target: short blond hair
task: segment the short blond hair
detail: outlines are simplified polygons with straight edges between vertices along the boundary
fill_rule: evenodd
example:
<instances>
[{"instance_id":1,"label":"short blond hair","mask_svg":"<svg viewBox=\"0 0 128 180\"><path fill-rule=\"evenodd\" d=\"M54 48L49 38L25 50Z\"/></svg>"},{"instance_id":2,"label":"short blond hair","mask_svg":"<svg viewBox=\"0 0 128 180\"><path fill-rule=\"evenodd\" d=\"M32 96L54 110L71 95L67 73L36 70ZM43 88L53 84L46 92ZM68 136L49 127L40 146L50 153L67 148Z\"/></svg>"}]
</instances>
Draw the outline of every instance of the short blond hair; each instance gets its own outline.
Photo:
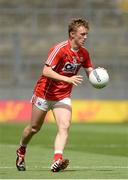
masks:
<instances>
[{"instance_id":1,"label":"short blond hair","mask_svg":"<svg viewBox=\"0 0 128 180\"><path fill-rule=\"evenodd\" d=\"M69 24L68 27L68 32L70 37L70 32L76 31L78 27L83 26L89 30L89 25L88 21L82 18L73 18Z\"/></svg>"}]
</instances>

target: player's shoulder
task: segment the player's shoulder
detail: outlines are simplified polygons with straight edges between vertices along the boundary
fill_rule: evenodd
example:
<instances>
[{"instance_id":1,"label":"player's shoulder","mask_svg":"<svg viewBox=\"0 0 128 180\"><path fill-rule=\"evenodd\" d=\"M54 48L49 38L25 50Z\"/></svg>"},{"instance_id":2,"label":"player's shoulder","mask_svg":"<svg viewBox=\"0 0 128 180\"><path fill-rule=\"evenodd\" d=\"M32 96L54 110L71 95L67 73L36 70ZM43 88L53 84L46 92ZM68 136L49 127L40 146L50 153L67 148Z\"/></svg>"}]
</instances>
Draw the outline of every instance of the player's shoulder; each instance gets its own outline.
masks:
<instances>
[{"instance_id":1,"label":"player's shoulder","mask_svg":"<svg viewBox=\"0 0 128 180\"><path fill-rule=\"evenodd\" d=\"M68 40L65 41L63 41L58 43L54 45L52 45L54 46L50 48L53 50L55 50L53 49L58 50L62 49L68 45Z\"/></svg>"},{"instance_id":2,"label":"player's shoulder","mask_svg":"<svg viewBox=\"0 0 128 180\"><path fill-rule=\"evenodd\" d=\"M87 47L86 49L83 45L80 49L80 52L84 55L82 56L88 57L89 55L89 51L87 49Z\"/></svg>"},{"instance_id":3,"label":"player's shoulder","mask_svg":"<svg viewBox=\"0 0 128 180\"><path fill-rule=\"evenodd\" d=\"M83 45L80 49L81 52L89 54L87 53L89 53L87 49L87 47L86 49Z\"/></svg>"}]
</instances>

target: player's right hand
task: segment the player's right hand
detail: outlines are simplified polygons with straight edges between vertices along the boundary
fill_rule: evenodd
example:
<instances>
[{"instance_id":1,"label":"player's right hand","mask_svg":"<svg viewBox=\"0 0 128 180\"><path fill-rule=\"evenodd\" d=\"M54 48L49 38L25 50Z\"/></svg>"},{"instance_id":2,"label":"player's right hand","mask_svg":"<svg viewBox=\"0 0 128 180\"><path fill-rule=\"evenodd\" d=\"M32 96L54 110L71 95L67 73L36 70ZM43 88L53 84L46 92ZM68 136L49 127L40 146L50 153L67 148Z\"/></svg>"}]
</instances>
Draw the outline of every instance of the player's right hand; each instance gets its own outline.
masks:
<instances>
[{"instance_id":1,"label":"player's right hand","mask_svg":"<svg viewBox=\"0 0 128 180\"><path fill-rule=\"evenodd\" d=\"M70 77L68 82L74 84L76 86L78 86L78 84L81 84L83 80L83 76L79 75L75 75L71 77Z\"/></svg>"}]
</instances>

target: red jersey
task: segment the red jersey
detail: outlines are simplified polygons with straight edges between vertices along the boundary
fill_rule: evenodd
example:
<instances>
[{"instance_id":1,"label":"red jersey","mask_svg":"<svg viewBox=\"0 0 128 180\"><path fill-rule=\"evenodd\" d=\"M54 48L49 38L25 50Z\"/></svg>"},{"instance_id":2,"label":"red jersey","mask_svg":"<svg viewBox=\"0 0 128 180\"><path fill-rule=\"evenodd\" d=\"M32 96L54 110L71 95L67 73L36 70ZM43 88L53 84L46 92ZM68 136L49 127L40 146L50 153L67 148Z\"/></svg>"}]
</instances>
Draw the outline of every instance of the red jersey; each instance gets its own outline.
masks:
<instances>
[{"instance_id":1,"label":"red jersey","mask_svg":"<svg viewBox=\"0 0 128 180\"><path fill-rule=\"evenodd\" d=\"M82 67L87 68L92 67L91 59L90 59L88 51L83 47L80 47L78 51L75 51L71 48L70 43L68 40L55 45L54 47L50 49L49 53L48 58L45 63L46 65L51 66L52 70L60 74L61 75L70 77L77 74L81 66ZM46 77L42 75L38 81L37 82L34 90L34 94L39 97L43 98L47 100L60 100L64 98L69 97L71 96L71 92L73 85L66 82L59 81Z\"/></svg>"}]
</instances>

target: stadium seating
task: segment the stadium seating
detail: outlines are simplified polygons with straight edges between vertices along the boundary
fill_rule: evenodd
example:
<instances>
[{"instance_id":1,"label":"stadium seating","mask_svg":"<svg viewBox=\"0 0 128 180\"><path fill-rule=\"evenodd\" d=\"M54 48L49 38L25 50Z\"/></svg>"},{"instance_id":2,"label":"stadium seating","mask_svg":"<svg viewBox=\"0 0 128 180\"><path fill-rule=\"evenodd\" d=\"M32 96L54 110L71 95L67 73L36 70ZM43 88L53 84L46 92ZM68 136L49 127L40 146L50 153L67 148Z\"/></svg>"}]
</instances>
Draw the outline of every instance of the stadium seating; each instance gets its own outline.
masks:
<instances>
[{"instance_id":1,"label":"stadium seating","mask_svg":"<svg viewBox=\"0 0 128 180\"><path fill-rule=\"evenodd\" d=\"M90 33L89 38L87 41L87 46L91 54L94 59L95 66L102 64L109 67L111 69L115 66L114 73L117 74L117 69L119 69L119 65L117 63L121 60L125 65L125 67L128 66L127 60L128 58L127 49L128 43L127 39L128 35L127 27L128 23L128 14L127 10L123 11L122 6L118 4L118 0L114 1L108 0L87 0L85 1L81 0L77 1L71 0L56 0L54 4L49 0L45 1L39 0L26 0L22 1L12 0L1 0L0 3L0 68L0 85L7 86L8 84L18 86L22 85L27 87L25 88L31 88L33 83L35 82L41 71L42 66L47 57L47 53L49 48L55 43L64 40L68 37L67 30L67 25L70 18L75 17L79 17L83 16L90 20ZM126 72L126 68L120 78L120 79L124 77ZM114 84L116 82L113 80Z\"/></svg>"}]
</instances>

